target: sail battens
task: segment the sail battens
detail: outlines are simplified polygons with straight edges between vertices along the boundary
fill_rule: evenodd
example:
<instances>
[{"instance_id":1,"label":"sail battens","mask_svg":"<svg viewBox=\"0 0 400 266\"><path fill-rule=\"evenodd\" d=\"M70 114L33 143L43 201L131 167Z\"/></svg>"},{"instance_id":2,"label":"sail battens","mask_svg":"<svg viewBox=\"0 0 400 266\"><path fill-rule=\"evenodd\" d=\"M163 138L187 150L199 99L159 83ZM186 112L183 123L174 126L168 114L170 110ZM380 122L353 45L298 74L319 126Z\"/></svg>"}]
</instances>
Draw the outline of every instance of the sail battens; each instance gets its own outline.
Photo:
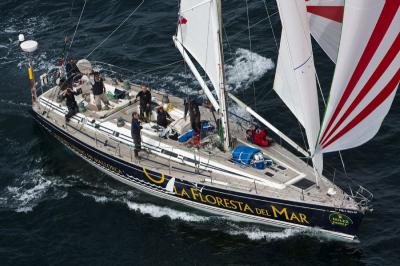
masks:
<instances>
[{"instance_id":1,"label":"sail battens","mask_svg":"<svg viewBox=\"0 0 400 266\"><path fill-rule=\"evenodd\" d=\"M398 69L400 68L400 14L400 1L384 0L348 0L345 7L342 36L330 97L319 140L319 150L327 152L347 149L361 145L373 137L377 132L392 103L399 81Z\"/></svg>"},{"instance_id":2,"label":"sail battens","mask_svg":"<svg viewBox=\"0 0 400 266\"><path fill-rule=\"evenodd\" d=\"M295 71L304 66L312 57L311 55L305 60L307 61L305 61L301 64L298 66L294 68L294 72Z\"/></svg>"}]
</instances>

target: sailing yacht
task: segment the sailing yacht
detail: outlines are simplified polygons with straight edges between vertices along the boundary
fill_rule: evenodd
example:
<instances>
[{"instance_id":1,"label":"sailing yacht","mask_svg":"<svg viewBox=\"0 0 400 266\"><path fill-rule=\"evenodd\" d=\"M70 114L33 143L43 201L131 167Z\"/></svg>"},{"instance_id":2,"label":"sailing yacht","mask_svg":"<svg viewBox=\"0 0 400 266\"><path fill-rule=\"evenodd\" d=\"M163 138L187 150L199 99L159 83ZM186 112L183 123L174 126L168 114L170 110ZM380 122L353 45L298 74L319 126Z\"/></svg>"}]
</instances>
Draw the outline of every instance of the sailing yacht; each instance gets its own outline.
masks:
<instances>
[{"instance_id":1,"label":"sailing yacht","mask_svg":"<svg viewBox=\"0 0 400 266\"><path fill-rule=\"evenodd\" d=\"M176 34L173 38L173 42L210 102L210 106L199 106L203 121L200 142L185 141L187 136L197 137L190 128L190 121L184 118L184 100L152 89L152 116L149 122L142 122L142 149L140 159L133 156L133 142L130 131L132 114L140 108L134 100L142 85L105 77L104 83L111 105L109 110L96 110L92 99L86 99L79 94L76 98L82 108L66 123L65 116L68 110L64 102L60 101L61 85L46 83L48 77L44 74L40 78L49 89L37 97L32 67L28 68L32 87L32 114L34 119L54 137L87 162L122 183L158 197L214 214L231 217L237 220L303 230L312 228L330 236L349 241L357 240L357 231L365 214L370 208L371 193L363 187L348 193L324 176L323 154L353 148L367 142L376 134L394 99L399 82L399 32L400 22L399 1L371 0L324 1L314 0L277 0L282 25L282 29L276 73L273 88L288 108L295 116L306 132L308 147L302 147L226 90L222 37L221 0L181 0ZM311 39L312 35L336 65L328 103L321 123L316 74ZM276 141L267 147L260 147L248 141L244 128L229 116L228 107L235 102L289 146L285 148ZM165 137L157 126L155 108L164 105L174 121L166 129L177 134L179 138ZM81 71L89 75L96 66L84 59L77 63ZM32 41L23 41L20 47L27 52L33 52L38 46ZM77 91L83 84L75 83L72 88ZM204 71L209 82L203 79L199 71Z\"/></svg>"}]
</instances>

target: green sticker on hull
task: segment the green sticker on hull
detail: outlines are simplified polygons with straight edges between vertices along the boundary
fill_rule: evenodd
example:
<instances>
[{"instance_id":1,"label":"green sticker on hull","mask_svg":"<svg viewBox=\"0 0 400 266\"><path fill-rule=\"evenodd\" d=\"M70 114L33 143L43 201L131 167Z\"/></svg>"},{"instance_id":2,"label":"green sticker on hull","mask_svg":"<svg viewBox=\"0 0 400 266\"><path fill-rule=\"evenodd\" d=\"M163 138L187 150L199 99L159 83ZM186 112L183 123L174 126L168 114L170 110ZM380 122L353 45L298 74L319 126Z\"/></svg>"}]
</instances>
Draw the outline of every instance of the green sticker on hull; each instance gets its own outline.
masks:
<instances>
[{"instance_id":1,"label":"green sticker on hull","mask_svg":"<svg viewBox=\"0 0 400 266\"><path fill-rule=\"evenodd\" d=\"M329 219L332 225L337 225L341 226L346 227L349 225L353 224L353 221L347 216L343 214L339 213L333 213L329 215Z\"/></svg>"}]
</instances>

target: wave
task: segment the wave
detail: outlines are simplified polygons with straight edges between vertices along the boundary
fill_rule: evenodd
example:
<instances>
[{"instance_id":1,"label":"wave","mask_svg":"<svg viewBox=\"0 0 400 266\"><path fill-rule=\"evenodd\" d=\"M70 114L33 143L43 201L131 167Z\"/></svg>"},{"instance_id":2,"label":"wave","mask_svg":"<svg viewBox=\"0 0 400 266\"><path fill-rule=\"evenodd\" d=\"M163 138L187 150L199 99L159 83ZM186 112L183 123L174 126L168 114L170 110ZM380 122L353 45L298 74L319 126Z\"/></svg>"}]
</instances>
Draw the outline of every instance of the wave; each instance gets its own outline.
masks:
<instances>
[{"instance_id":1,"label":"wave","mask_svg":"<svg viewBox=\"0 0 400 266\"><path fill-rule=\"evenodd\" d=\"M280 240L287 239L296 236L305 232L304 230L294 229L285 229L281 231L269 231L263 230L259 228L256 226L241 228L237 228L237 226L231 225L232 228L227 231L228 234L234 236L244 236L250 240L263 240L267 241Z\"/></svg>"},{"instance_id":2,"label":"wave","mask_svg":"<svg viewBox=\"0 0 400 266\"><path fill-rule=\"evenodd\" d=\"M65 191L55 191L49 195L49 191L54 187L53 182L43 176L43 171L40 169L36 169L22 175L21 179L18 179L14 182L18 184L16 184L7 186L1 193L2 197L0 201L0 207L8 209L12 209L18 212L29 212L33 210L41 201L45 199L52 198L60 199L66 197L67 195Z\"/></svg>"},{"instance_id":3,"label":"wave","mask_svg":"<svg viewBox=\"0 0 400 266\"><path fill-rule=\"evenodd\" d=\"M148 215L155 218L166 217L170 218L172 220L181 220L187 222L204 222L209 220L209 217L197 215L189 212L179 211L170 208L157 206L152 204L143 204L129 201L125 201L129 209L140 212L140 213Z\"/></svg>"}]
</instances>

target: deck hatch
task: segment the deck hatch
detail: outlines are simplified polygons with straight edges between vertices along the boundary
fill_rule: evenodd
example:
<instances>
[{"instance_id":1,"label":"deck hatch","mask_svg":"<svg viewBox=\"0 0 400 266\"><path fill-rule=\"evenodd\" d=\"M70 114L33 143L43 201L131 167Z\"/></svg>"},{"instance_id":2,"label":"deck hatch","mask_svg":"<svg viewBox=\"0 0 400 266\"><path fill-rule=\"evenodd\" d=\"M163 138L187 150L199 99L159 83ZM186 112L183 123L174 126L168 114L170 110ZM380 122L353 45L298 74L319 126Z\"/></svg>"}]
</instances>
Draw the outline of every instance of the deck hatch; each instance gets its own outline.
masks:
<instances>
[{"instance_id":1,"label":"deck hatch","mask_svg":"<svg viewBox=\"0 0 400 266\"><path fill-rule=\"evenodd\" d=\"M294 183L293 182L293 186L294 186L303 190L305 190L311 187L316 183L314 182L304 178L303 178L298 181Z\"/></svg>"}]
</instances>

